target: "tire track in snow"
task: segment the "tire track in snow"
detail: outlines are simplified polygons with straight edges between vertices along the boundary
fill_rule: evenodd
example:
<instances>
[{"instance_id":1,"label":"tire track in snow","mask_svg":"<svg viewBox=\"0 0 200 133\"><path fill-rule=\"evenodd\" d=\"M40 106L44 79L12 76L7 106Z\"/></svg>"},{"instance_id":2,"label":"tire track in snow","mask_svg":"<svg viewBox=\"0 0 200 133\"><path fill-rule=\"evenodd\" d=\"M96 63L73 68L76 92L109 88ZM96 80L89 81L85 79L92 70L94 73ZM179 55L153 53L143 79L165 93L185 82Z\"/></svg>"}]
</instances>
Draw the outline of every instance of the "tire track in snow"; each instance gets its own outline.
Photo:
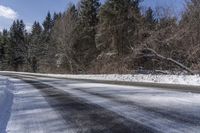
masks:
<instances>
[{"instance_id":1,"label":"tire track in snow","mask_svg":"<svg viewBox=\"0 0 200 133\"><path fill-rule=\"evenodd\" d=\"M136 107L147 112L152 113L158 116L159 117L165 118L176 121L178 123L182 123L191 125L196 126L200 126L200 118L198 117L190 116L177 111L172 111L164 109L154 107L150 107L144 106L133 101L124 100L121 98L109 95L99 93L95 92L88 91L87 89L83 88L73 88L73 89L81 91L85 93L86 93L97 96L101 97L106 98L112 101L123 104L124 105L131 105L132 107Z\"/></svg>"},{"instance_id":2,"label":"tire track in snow","mask_svg":"<svg viewBox=\"0 0 200 133\"><path fill-rule=\"evenodd\" d=\"M157 132L136 122L130 121L115 113L107 110L97 105L85 102L82 98L75 97L62 90L58 89L46 84L44 84L40 82L24 79L22 79L26 82L32 85L39 90L40 90L45 98L51 106L53 108L57 110L62 116L66 121L69 121L77 126L78 130L78 132L85 133L123 133L148 133Z\"/></svg>"}]
</instances>

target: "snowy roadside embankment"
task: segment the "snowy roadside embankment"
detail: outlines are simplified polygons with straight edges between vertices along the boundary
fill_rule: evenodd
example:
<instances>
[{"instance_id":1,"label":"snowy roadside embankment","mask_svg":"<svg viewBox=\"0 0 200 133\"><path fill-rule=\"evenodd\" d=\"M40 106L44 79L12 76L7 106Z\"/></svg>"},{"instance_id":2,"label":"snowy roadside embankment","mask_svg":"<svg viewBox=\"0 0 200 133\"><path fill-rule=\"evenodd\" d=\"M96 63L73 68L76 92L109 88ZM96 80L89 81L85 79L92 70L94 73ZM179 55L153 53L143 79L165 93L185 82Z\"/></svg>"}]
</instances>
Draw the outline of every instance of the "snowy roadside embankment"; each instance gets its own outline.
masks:
<instances>
[{"instance_id":1,"label":"snowy roadside embankment","mask_svg":"<svg viewBox=\"0 0 200 133\"><path fill-rule=\"evenodd\" d=\"M5 88L0 87L0 111L3 107L3 106L5 99L6 95L4 89ZM0 112L1 114L1 110Z\"/></svg>"},{"instance_id":2,"label":"snowy roadside embankment","mask_svg":"<svg viewBox=\"0 0 200 133\"><path fill-rule=\"evenodd\" d=\"M0 77L0 133L5 133L6 126L10 116L11 108L13 99L13 95L12 91L13 89L12 83L7 79Z\"/></svg>"},{"instance_id":3,"label":"snowy roadside embankment","mask_svg":"<svg viewBox=\"0 0 200 133\"><path fill-rule=\"evenodd\" d=\"M6 81L7 83L6 79L0 79L0 115L1 113L2 108L3 109L5 101L6 101L7 93L8 92L6 88L7 85L5 84L7 84Z\"/></svg>"},{"instance_id":4,"label":"snowy roadside embankment","mask_svg":"<svg viewBox=\"0 0 200 133\"><path fill-rule=\"evenodd\" d=\"M133 75L129 74L125 75L116 74L104 75L55 75L47 74L50 76L61 77L77 79L89 79L98 80L115 81L119 81L134 82L138 82L155 83L172 84L189 85L200 86L200 76L196 75L192 76L180 75L143 75L145 74Z\"/></svg>"},{"instance_id":5,"label":"snowy roadside embankment","mask_svg":"<svg viewBox=\"0 0 200 133\"><path fill-rule=\"evenodd\" d=\"M129 74L110 74L92 75L79 75L61 74L48 74L34 73L16 72L2 72L5 73L24 74L36 76L47 76L57 78L62 78L81 79L97 80L110 81L123 81L130 82L153 83L170 84L181 85L185 85L200 86L200 75L160 75L142 74L135 74L137 75Z\"/></svg>"}]
</instances>

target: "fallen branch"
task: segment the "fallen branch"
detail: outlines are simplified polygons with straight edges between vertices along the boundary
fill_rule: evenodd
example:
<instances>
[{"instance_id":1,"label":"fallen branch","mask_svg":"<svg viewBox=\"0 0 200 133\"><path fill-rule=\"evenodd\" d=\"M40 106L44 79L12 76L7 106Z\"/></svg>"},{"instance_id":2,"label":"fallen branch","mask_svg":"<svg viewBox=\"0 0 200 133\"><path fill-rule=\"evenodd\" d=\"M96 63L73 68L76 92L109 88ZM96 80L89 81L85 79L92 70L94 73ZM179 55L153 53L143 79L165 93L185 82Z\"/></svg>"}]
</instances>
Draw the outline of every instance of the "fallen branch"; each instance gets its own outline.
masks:
<instances>
[{"instance_id":1,"label":"fallen branch","mask_svg":"<svg viewBox=\"0 0 200 133\"><path fill-rule=\"evenodd\" d=\"M176 65L180 67L181 69L185 70L191 74L194 75L195 73L189 68L177 61L171 58L169 58L157 53L156 51L150 48L147 48L143 49L143 50L151 52L154 56L160 59L165 60L171 62Z\"/></svg>"}]
</instances>

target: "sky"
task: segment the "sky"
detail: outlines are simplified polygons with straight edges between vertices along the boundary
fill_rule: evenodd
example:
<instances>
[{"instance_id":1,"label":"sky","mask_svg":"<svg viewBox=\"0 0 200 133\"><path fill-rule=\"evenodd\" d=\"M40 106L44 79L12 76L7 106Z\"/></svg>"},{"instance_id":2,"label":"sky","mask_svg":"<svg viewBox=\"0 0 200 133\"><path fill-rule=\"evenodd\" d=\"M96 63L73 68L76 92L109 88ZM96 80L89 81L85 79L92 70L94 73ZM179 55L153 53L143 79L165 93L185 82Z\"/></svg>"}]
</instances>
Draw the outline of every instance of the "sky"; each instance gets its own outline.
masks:
<instances>
[{"instance_id":1,"label":"sky","mask_svg":"<svg viewBox=\"0 0 200 133\"><path fill-rule=\"evenodd\" d=\"M31 26L35 20L36 21L42 22L44 19L48 11L52 12L50 13L57 12L63 12L71 2L76 4L79 0L0 0L0 31L6 28L7 30L15 19L23 19L26 25L27 30L30 30ZM157 7L158 6L166 6L166 5L173 8L177 13L178 14L183 10L184 6L183 0L144 0L144 1L141 6L143 8L151 6L153 8ZM102 3L105 0L101 0Z\"/></svg>"}]
</instances>

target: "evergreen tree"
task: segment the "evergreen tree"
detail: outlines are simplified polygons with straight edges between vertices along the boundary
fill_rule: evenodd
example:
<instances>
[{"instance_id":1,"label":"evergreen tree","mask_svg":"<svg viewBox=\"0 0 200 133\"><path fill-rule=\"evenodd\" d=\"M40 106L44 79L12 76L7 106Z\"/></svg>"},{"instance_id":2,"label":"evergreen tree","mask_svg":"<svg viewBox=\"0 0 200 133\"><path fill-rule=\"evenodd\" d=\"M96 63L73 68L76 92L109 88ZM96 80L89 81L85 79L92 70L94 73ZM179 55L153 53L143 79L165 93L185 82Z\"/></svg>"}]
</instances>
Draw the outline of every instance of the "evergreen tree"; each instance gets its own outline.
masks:
<instances>
[{"instance_id":1,"label":"evergreen tree","mask_svg":"<svg viewBox=\"0 0 200 133\"><path fill-rule=\"evenodd\" d=\"M62 13L56 13L54 12L52 20L53 26L55 25L56 20L60 19L62 17Z\"/></svg>"},{"instance_id":2,"label":"evergreen tree","mask_svg":"<svg viewBox=\"0 0 200 133\"><path fill-rule=\"evenodd\" d=\"M5 69L7 65L7 46L9 42L8 33L8 31L7 30L3 30L3 32L0 32L0 68L1 70L5 70Z\"/></svg>"},{"instance_id":3,"label":"evergreen tree","mask_svg":"<svg viewBox=\"0 0 200 133\"><path fill-rule=\"evenodd\" d=\"M51 15L50 12L48 12L46 17L42 25L43 25L43 31L41 37L42 37L40 45L41 54L40 63L41 68L46 69L48 69L45 67L48 67L50 65L48 61L49 61L50 57L48 57L49 51L51 50L49 50L52 44L51 41L51 36L53 25L53 20Z\"/></svg>"},{"instance_id":4,"label":"evergreen tree","mask_svg":"<svg viewBox=\"0 0 200 133\"><path fill-rule=\"evenodd\" d=\"M50 33L53 26L53 20L51 16L50 12L48 12L46 17L43 23L44 31L44 33Z\"/></svg>"},{"instance_id":5,"label":"evergreen tree","mask_svg":"<svg viewBox=\"0 0 200 133\"><path fill-rule=\"evenodd\" d=\"M2 52L1 50L2 56L1 60L2 58L2 67L1 65L2 69L2 70L6 70L8 65L9 58L7 57L9 57L8 54L8 46L10 42L9 36L9 32L8 31L4 29L2 33L1 44L1 48Z\"/></svg>"},{"instance_id":6,"label":"evergreen tree","mask_svg":"<svg viewBox=\"0 0 200 133\"><path fill-rule=\"evenodd\" d=\"M17 20L15 21L14 21L10 29L10 42L8 50L9 50L9 54L10 58L9 57L10 62L10 66L14 68L16 71L23 68L23 66L26 62L27 56L27 46L28 46L26 38L27 32L26 34L25 26L24 22L21 20Z\"/></svg>"},{"instance_id":7,"label":"evergreen tree","mask_svg":"<svg viewBox=\"0 0 200 133\"><path fill-rule=\"evenodd\" d=\"M32 33L31 31L32 35L36 35L40 36L40 34L41 34L43 29L42 28L42 27L39 22L37 22L35 21L32 27Z\"/></svg>"},{"instance_id":8,"label":"evergreen tree","mask_svg":"<svg viewBox=\"0 0 200 133\"><path fill-rule=\"evenodd\" d=\"M100 14L100 22L99 33L98 33L101 40L109 40L105 42L100 42L100 44L104 44L105 46L104 47L111 49L115 51L120 55L128 54L129 43L131 39L130 40L129 36L134 35L136 31L137 25L139 22L140 15L139 8L139 4L140 0L107 0L106 2L101 9ZM107 38L102 39L102 36Z\"/></svg>"},{"instance_id":9,"label":"evergreen tree","mask_svg":"<svg viewBox=\"0 0 200 133\"><path fill-rule=\"evenodd\" d=\"M42 40L42 31L43 31L41 26L39 22L34 22L33 27L32 25L32 30L30 38L30 45L29 50L30 48L29 53L30 51L29 56L31 67L33 72L36 72L38 69L38 62L42 55L41 52L42 54L43 50L41 46Z\"/></svg>"},{"instance_id":10,"label":"evergreen tree","mask_svg":"<svg viewBox=\"0 0 200 133\"><path fill-rule=\"evenodd\" d=\"M145 22L146 21L148 25L148 28L152 30L154 27L156 23L156 20L154 16L154 12L153 12L152 8L149 7L145 14L145 20L146 18Z\"/></svg>"},{"instance_id":11,"label":"evergreen tree","mask_svg":"<svg viewBox=\"0 0 200 133\"><path fill-rule=\"evenodd\" d=\"M145 14L146 15L145 18L146 16L146 21L152 24L155 23L156 19L155 21L154 14L152 8L149 7Z\"/></svg>"},{"instance_id":12,"label":"evergreen tree","mask_svg":"<svg viewBox=\"0 0 200 133\"><path fill-rule=\"evenodd\" d=\"M80 4L80 16L81 22L84 26L89 27L95 27L97 25L98 21L97 15L99 10L100 5L99 0L82 0Z\"/></svg>"},{"instance_id":13,"label":"evergreen tree","mask_svg":"<svg viewBox=\"0 0 200 133\"><path fill-rule=\"evenodd\" d=\"M0 61L1 65L4 57L4 42L3 37L1 31L0 33Z\"/></svg>"},{"instance_id":14,"label":"evergreen tree","mask_svg":"<svg viewBox=\"0 0 200 133\"><path fill-rule=\"evenodd\" d=\"M75 47L77 56L82 63L86 66L96 57L97 53L95 37L96 33L96 26L98 23L98 19L97 15L99 10L100 5L99 0L81 0L80 4L79 19L79 26L77 27L77 31L79 31L79 42ZM91 56L92 55L94 56Z\"/></svg>"},{"instance_id":15,"label":"evergreen tree","mask_svg":"<svg viewBox=\"0 0 200 133\"><path fill-rule=\"evenodd\" d=\"M43 23L43 27L44 29L42 35L42 41L41 45L43 52L42 50L43 55L40 59L41 65L43 65L43 70L51 67L48 66L52 66L52 69L54 65L55 67L56 46L55 41L52 36L53 28L56 22L56 20L62 17L61 13L57 14L55 12L52 18L52 15L50 13L49 11Z\"/></svg>"}]
</instances>

